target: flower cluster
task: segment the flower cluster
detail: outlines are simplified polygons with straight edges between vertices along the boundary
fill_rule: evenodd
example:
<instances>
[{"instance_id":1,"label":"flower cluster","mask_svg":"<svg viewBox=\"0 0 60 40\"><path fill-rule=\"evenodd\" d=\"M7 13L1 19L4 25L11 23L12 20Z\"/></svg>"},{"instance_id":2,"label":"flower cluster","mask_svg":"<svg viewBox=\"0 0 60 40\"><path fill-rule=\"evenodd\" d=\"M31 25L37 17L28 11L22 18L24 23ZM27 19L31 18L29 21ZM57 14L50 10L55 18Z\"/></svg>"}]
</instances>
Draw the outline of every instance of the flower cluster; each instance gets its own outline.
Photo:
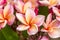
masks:
<instances>
[{"instance_id":1,"label":"flower cluster","mask_svg":"<svg viewBox=\"0 0 60 40\"><path fill-rule=\"evenodd\" d=\"M37 33L39 30L37 29L41 26L43 26L43 28L39 31L43 32L48 33L48 35L52 38L56 38L60 37L60 7L59 9L60 4L60 0L0 0L0 29L4 28L6 25L6 24L11 25L14 23L16 17L21 23L19 24L21 25L17 25L19 26L15 29L18 31L22 31L27 30L27 32L29 35L33 35ZM50 9L54 12L50 12L47 17L46 22L44 22L45 18L45 16L43 15L38 15L38 10L39 12L38 8L39 6L43 5L41 6L47 6L48 8L49 9ZM53 20L53 17L55 13L56 18ZM45 37L42 37L48 40L47 37L43 36ZM44 40L43 38L42 40ZM51 10L49 10L49 11L50 11ZM14 12L15 12L15 13L14 14ZM15 15L16 15L16 16L15 17Z\"/></svg>"}]
</instances>

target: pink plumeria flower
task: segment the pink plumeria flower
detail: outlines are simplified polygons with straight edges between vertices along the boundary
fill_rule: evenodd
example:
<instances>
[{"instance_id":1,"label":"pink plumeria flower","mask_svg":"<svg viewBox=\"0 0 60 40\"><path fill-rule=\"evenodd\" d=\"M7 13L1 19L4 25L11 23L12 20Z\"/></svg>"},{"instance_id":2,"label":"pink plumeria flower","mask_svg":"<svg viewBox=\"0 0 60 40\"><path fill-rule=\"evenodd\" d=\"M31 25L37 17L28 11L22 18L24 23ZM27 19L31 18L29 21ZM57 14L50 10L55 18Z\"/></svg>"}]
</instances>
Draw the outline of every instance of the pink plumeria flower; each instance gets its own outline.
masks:
<instances>
[{"instance_id":1,"label":"pink plumeria flower","mask_svg":"<svg viewBox=\"0 0 60 40\"><path fill-rule=\"evenodd\" d=\"M43 0L38 2L42 3L40 4L46 5L50 8L57 5L60 5L60 0Z\"/></svg>"},{"instance_id":2,"label":"pink plumeria flower","mask_svg":"<svg viewBox=\"0 0 60 40\"><path fill-rule=\"evenodd\" d=\"M27 30L27 32L29 35L33 35L37 33L38 31L38 27L42 25L44 21L45 17L46 16L41 15L37 15L36 17L36 15L34 11L34 10L28 8L25 15L24 15L20 13L16 13L16 16L19 21L21 21L22 24L17 27L18 32L19 31L22 31Z\"/></svg>"},{"instance_id":3,"label":"pink plumeria flower","mask_svg":"<svg viewBox=\"0 0 60 40\"><path fill-rule=\"evenodd\" d=\"M9 4L8 4L3 8L5 9L0 9L0 29L5 27L7 25L5 24L12 25L13 24L15 17L13 14L14 10L13 11L13 6L12 6Z\"/></svg>"},{"instance_id":4,"label":"pink plumeria flower","mask_svg":"<svg viewBox=\"0 0 60 40\"><path fill-rule=\"evenodd\" d=\"M56 8L58 7L53 7L53 12L55 13L56 17L57 20L60 21L60 9Z\"/></svg>"},{"instance_id":5,"label":"pink plumeria flower","mask_svg":"<svg viewBox=\"0 0 60 40\"><path fill-rule=\"evenodd\" d=\"M50 13L47 18L46 23L45 22L43 26L45 27L41 29L43 30L40 31L48 33L48 35L52 38L56 38L60 37L60 22L55 19L56 20L51 21L52 19L52 15Z\"/></svg>"},{"instance_id":6,"label":"pink plumeria flower","mask_svg":"<svg viewBox=\"0 0 60 40\"><path fill-rule=\"evenodd\" d=\"M6 3L6 0L0 0L0 8L3 8Z\"/></svg>"},{"instance_id":7,"label":"pink plumeria flower","mask_svg":"<svg viewBox=\"0 0 60 40\"><path fill-rule=\"evenodd\" d=\"M32 8L34 10L37 5L36 2L34 5L31 1L23 2L22 0L18 0L15 4L15 9L19 12L25 14L25 13L28 8Z\"/></svg>"},{"instance_id":8,"label":"pink plumeria flower","mask_svg":"<svg viewBox=\"0 0 60 40\"><path fill-rule=\"evenodd\" d=\"M38 40L48 40L50 39L46 36L40 36L39 35ZM41 39L41 37L42 37L42 38Z\"/></svg>"}]
</instances>

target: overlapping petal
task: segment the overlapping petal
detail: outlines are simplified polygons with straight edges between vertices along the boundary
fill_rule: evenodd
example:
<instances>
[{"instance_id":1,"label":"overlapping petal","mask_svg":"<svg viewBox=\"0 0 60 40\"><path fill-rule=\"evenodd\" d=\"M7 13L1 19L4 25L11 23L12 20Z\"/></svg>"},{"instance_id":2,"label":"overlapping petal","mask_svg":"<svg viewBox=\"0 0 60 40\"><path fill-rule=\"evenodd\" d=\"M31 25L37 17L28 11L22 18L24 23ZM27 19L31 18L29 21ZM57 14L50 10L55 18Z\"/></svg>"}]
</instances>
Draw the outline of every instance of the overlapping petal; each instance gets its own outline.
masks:
<instances>
[{"instance_id":1,"label":"overlapping petal","mask_svg":"<svg viewBox=\"0 0 60 40\"><path fill-rule=\"evenodd\" d=\"M33 35L37 33L38 32L38 28L36 24L35 24L31 25L31 27L27 30L29 31L27 31L29 35Z\"/></svg>"},{"instance_id":2,"label":"overlapping petal","mask_svg":"<svg viewBox=\"0 0 60 40\"><path fill-rule=\"evenodd\" d=\"M30 2L26 2L24 6L24 9L23 9L25 13L28 8L32 8L32 3Z\"/></svg>"},{"instance_id":3,"label":"overlapping petal","mask_svg":"<svg viewBox=\"0 0 60 40\"><path fill-rule=\"evenodd\" d=\"M15 20L15 16L12 14L11 14L7 16L8 25L12 25Z\"/></svg>"},{"instance_id":4,"label":"overlapping petal","mask_svg":"<svg viewBox=\"0 0 60 40\"><path fill-rule=\"evenodd\" d=\"M32 19L31 23L34 24L38 25L36 26L40 26L44 23L45 17L46 16L41 15L37 15L36 17Z\"/></svg>"},{"instance_id":5,"label":"overlapping petal","mask_svg":"<svg viewBox=\"0 0 60 40\"><path fill-rule=\"evenodd\" d=\"M22 23L27 25L27 23L23 14L17 13L16 12L16 16L18 20L22 22Z\"/></svg>"},{"instance_id":6,"label":"overlapping petal","mask_svg":"<svg viewBox=\"0 0 60 40\"><path fill-rule=\"evenodd\" d=\"M22 31L26 30L31 26L23 25L19 25L17 28L18 31Z\"/></svg>"},{"instance_id":7,"label":"overlapping petal","mask_svg":"<svg viewBox=\"0 0 60 40\"><path fill-rule=\"evenodd\" d=\"M54 12L56 16L60 16L59 9L55 7L53 7L53 12Z\"/></svg>"},{"instance_id":8,"label":"overlapping petal","mask_svg":"<svg viewBox=\"0 0 60 40\"><path fill-rule=\"evenodd\" d=\"M35 10L33 10L29 8L29 9L26 10L26 12L25 17L28 24L31 22L31 21L36 15L34 11Z\"/></svg>"},{"instance_id":9,"label":"overlapping petal","mask_svg":"<svg viewBox=\"0 0 60 40\"><path fill-rule=\"evenodd\" d=\"M45 5L49 7L47 8L51 8L57 5L59 5L60 1L59 3L59 0L40 0L39 2L43 5Z\"/></svg>"},{"instance_id":10,"label":"overlapping petal","mask_svg":"<svg viewBox=\"0 0 60 40\"><path fill-rule=\"evenodd\" d=\"M17 1L15 4L15 9L19 12L23 13L23 11L24 7L23 9L24 3L20 0L21 1Z\"/></svg>"},{"instance_id":11,"label":"overlapping petal","mask_svg":"<svg viewBox=\"0 0 60 40\"><path fill-rule=\"evenodd\" d=\"M5 18L8 14L13 14L14 10L12 5L8 4L7 4L4 9L3 14Z\"/></svg>"}]
</instances>

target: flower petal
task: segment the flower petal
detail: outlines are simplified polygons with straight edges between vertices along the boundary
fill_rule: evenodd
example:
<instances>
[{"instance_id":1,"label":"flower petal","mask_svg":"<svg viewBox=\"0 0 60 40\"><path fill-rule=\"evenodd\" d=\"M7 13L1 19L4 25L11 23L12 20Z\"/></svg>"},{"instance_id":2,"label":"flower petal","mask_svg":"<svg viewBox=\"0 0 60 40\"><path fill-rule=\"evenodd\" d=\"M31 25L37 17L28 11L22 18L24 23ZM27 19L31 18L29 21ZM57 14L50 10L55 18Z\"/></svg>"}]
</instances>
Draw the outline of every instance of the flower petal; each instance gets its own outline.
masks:
<instances>
[{"instance_id":1,"label":"flower petal","mask_svg":"<svg viewBox=\"0 0 60 40\"><path fill-rule=\"evenodd\" d=\"M36 17L32 19L31 23L34 24L38 25L36 26L41 26L44 22L45 16L41 15L37 15Z\"/></svg>"},{"instance_id":2,"label":"flower petal","mask_svg":"<svg viewBox=\"0 0 60 40\"><path fill-rule=\"evenodd\" d=\"M30 9L29 7L26 11L26 14L25 15L27 23L29 24L30 22L36 15L34 11L35 10Z\"/></svg>"},{"instance_id":3,"label":"flower petal","mask_svg":"<svg viewBox=\"0 0 60 40\"><path fill-rule=\"evenodd\" d=\"M44 22L43 24L44 28L47 28L49 26Z\"/></svg>"},{"instance_id":4,"label":"flower petal","mask_svg":"<svg viewBox=\"0 0 60 40\"><path fill-rule=\"evenodd\" d=\"M43 29L40 30L43 32L49 32L47 30L43 28Z\"/></svg>"},{"instance_id":5,"label":"flower petal","mask_svg":"<svg viewBox=\"0 0 60 40\"><path fill-rule=\"evenodd\" d=\"M3 19L3 9L0 9L0 19Z\"/></svg>"},{"instance_id":6,"label":"flower petal","mask_svg":"<svg viewBox=\"0 0 60 40\"><path fill-rule=\"evenodd\" d=\"M53 12L57 15L55 16L60 16L59 9L55 7L53 7Z\"/></svg>"},{"instance_id":7,"label":"flower petal","mask_svg":"<svg viewBox=\"0 0 60 40\"><path fill-rule=\"evenodd\" d=\"M54 27L53 32L48 33L51 38L56 38L60 37L60 28L55 28Z\"/></svg>"},{"instance_id":8,"label":"flower petal","mask_svg":"<svg viewBox=\"0 0 60 40\"><path fill-rule=\"evenodd\" d=\"M60 20L60 16L56 16L56 18L59 22Z\"/></svg>"},{"instance_id":9,"label":"flower petal","mask_svg":"<svg viewBox=\"0 0 60 40\"><path fill-rule=\"evenodd\" d=\"M60 22L55 19L56 20L53 20L50 24L51 28L49 32L48 33L51 38L56 38L60 37ZM52 29L52 30L51 31L51 29Z\"/></svg>"},{"instance_id":10,"label":"flower petal","mask_svg":"<svg viewBox=\"0 0 60 40\"><path fill-rule=\"evenodd\" d=\"M49 5L49 2L46 0L42 0L44 1L38 1L42 4L45 5Z\"/></svg>"},{"instance_id":11,"label":"flower petal","mask_svg":"<svg viewBox=\"0 0 60 40\"><path fill-rule=\"evenodd\" d=\"M60 21L59 21L55 19L56 20L53 20L50 24L50 26L53 28L57 28L55 27L60 28Z\"/></svg>"},{"instance_id":12,"label":"flower petal","mask_svg":"<svg viewBox=\"0 0 60 40\"><path fill-rule=\"evenodd\" d=\"M23 23L23 24L27 25L24 15L20 13L16 13L16 15L17 19Z\"/></svg>"},{"instance_id":13,"label":"flower petal","mask_svg":"<svg viewBox=\"0 0 60 40\"><path fill-rule=\"evenodd\" d=\"M25 3L24 7L24 11L25 13L28 8L32 8L32 6L31 2L26 2L28 3Z\"/></svg>"},{"instance_id":14,"label":"flower petal","mask_svg":"<svg viewBox=\"0 0 60 40\"><path fill-rule=\"evenodd\" d=\"M56 6L58 2L57 0L49 0L50 5L54 5L53 6L55 5Z\"/></svg>"},{"instance_id":15,"label":"flower petal","mask_svg":"<svg viewBox=\"0 0 60 40\"><path fill-rule=\"evenodd\" d=\"M0 29L5 27L7 23L6 19L4 22L0 23Z\"/></svg>"},{"instance_id":16,"label":"flower petal","mask_svg":"<svg viewBox=\"0 0 60 40\"><path fill-rule=\"evenodd\" d=\"M47 16L46 22L47 26L52 20L52 14L51 13Z\"/></svg>"},{"instance_id":17,"label":"flower petal","mask_svg":"<svg viewBox=\"0 0 60 40\"><path fill-rule=\"evenodd\" d=\"M17 28L18 31L22 31L26 30L31 26L23 25L19 25Z\"/></svg>"},{"instance_id":18,"label":"flower petal","mask_svg":"<svg viewBox=\"0 0 60 40\"><path fill-rule=\"evenodd\" d=\"M24 4L21 0L19 2L18 0L15 4L15 8L17 11L22 13L23 12L23 8Z\"/></svg>"},{"instance_id":19,"label":"flower petal","mask_svg":"<svg viewBox=\"0 0 60 40\"><path fill-rule=\"evenodd\" d=\"M7 4L5 7L3 13L5 18L8 14L13 14L14 10L12 5L11 4Z\"/></svg>"},{"instance_id":20,"label":"flower petal","mask_svg":"<svg viewBox=\"0 0 60 40\"><path fill-rule=\"evenodd\" d=\"M8 18L8 25L12 25L15 19L15 16L13 14L9 14L11 15L8 15L7 20Z\"/></svg>"},{"instance_id":21,"label":"flower petal","mask_svg":"<svg viewBox=\"0 0 60 40\"><path fill-rule=\"evenodd\" d=\"M27 31L29 35L33 35L37 33L38 32L38 28L37 25L33 24L28 30L29 31Z\"/></svg>"}]
</instances>

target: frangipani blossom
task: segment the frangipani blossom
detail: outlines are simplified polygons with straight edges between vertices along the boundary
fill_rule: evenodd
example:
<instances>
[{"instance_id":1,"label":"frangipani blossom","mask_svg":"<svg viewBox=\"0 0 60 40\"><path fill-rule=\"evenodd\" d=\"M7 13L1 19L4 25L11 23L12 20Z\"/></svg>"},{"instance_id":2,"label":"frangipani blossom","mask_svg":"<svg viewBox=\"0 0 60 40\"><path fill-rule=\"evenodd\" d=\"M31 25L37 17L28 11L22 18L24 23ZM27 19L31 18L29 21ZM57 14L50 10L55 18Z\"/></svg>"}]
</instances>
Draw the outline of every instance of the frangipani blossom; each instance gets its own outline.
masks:
<instances>
[{"instance_id":1,"label":"frangipani blossom","mask_svg":"<svg viewBox=\"0 0 60 40\"><path fill-rule=\"evenodd\" d=\"M41 29L43 30L40 31L48 33L48 35L52 38L56 38L60 37L60 22L55 19L56 20L51 21L52 19L52 15L50 13L47 18L46 23L45 22L43 26L45 27Z\"/></svg>"},{"instance_id":2,"label":"frangipani blossom","mask_svg":"<svg viewBox=\"0 0 60 40\"><path fill-rule=\"evenodd\" d=\"M33 35L37 33L38 31L38 27L42 25L44 21L45 17L46 16L41 15L37 15L36 17L36 15L34 11L35 10L33 10L29 8L26 10L26 14L24 15L20 13L16 13L16 16L17 18L22 24L17 27L18 32L19 31L22 31L27 30L27 31L29 35Z\"/></svg>"},{"instance_id":3,"label":"frangipani blossom","mask_svg":"<svg viewBox=\"0 0 60 40\"><path fill-rule=\"evenodd\" d=\"M13 14L14 11L13 6L12 6L9 4L8 4L3 8L5 9L0 9L0 29L5 27L7 25L5 24L12 25L13 24L15 17Z\"/></svg>"},{"instance_id":4,"label":"frangipani blossom","mask_svg":"<svg viewBox=\"0 0 60 40\"><path fill-rule=\"evenodd\" d=\"M40 4L46 5L50 8L57 5L60 5L60 0L43 0L38 2L42 3Z\"/></svg>"},{"instance_id":5,"label":"frangipani blossom","mask_svg":"<svg viewBox=\"0 0 60 40\"><path fill-rule=\"evenodd\" d=\"M37 3L33 4L32 2L28 0L28 1L24 3L22 0L18 0L15 4L15 9L19 12L24 14L28 8L33 8L31 9L35 10L35 8L37 5Z\"/></svg>"},{"instance_id":6,"label":"frangipani blossom","mask_svg":"<svg viewBox=\"0 0 60 40\"><path fill-rule=\"evenodd\" d=\"M56 17L57 20L60 21L60 9L56 8L58 7L53 7L53 12L55 13Z\"/></svg>"}]
</instances>

